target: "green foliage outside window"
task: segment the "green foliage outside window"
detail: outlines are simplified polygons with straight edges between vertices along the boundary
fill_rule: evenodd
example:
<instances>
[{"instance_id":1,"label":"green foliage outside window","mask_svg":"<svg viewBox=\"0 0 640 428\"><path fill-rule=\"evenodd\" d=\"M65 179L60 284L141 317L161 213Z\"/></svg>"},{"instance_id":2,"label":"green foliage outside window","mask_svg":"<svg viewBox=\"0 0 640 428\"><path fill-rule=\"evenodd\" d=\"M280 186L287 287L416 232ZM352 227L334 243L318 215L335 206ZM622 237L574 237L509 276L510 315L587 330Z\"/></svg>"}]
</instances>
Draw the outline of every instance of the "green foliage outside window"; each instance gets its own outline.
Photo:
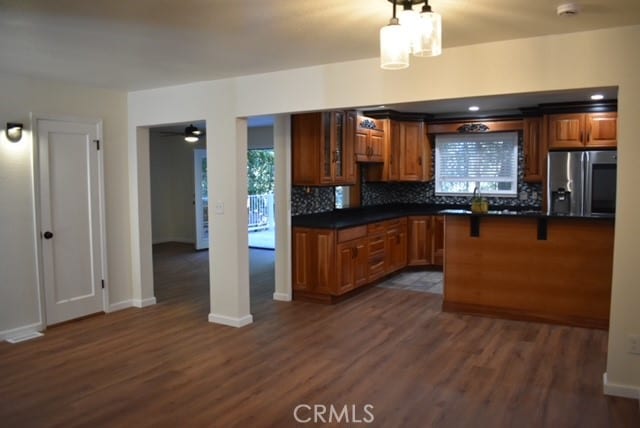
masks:
<instances>
[{"instance_id":1,"label":"green foliage outside window","mask_svg":"<svg viewBox=\"0 0 640 428\"><path fill-rule=\"evenodd\" d=\"M274 154L273 150L248 150L248 165L247 169L248 177L248 195L256 195L272 193L274 189Z\"/></svg>"}]
</instances>

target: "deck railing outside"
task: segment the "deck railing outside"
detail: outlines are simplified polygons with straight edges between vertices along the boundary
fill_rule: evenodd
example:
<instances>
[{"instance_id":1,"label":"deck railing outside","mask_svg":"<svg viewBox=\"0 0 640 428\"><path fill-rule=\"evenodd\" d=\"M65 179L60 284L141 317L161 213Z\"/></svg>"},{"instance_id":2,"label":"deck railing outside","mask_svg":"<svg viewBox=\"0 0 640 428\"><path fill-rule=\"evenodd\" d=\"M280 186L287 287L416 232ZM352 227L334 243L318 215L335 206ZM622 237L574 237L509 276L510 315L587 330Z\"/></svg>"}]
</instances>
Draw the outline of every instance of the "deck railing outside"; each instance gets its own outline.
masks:
<instances>
[{"instance_id":1,"label":"deck railing outside","mask_svg":"<svg viewBox=\"0 0 640 428\"><path fill-rule=\"evenodd\" d=\"M274 224L274 200L273 193L267 193L269 194L253 195L249 195L247 200L248 216L248 232L271 228Z\"/></svg>"}]
</instances>

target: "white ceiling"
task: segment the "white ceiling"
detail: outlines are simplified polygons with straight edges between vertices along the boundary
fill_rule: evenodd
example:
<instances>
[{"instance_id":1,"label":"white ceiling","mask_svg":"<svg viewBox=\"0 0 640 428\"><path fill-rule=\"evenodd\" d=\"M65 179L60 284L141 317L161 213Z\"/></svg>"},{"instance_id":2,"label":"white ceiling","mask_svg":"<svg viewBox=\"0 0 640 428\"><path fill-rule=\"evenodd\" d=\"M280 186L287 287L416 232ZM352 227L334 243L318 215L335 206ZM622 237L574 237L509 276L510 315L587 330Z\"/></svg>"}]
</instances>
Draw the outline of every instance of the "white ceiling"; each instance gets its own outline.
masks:
<instances>
[{"instance_id":1,"label":"white ceiling","mask_svg":"<svg viewBox=\"0 0 640 428\"><path fill-rule=\"evenodd\" d=\"M378 33L381 26L386 25L391 14L391 4L386 0L57 0L0 0L0 72L127 90L150 88L378 56ZM448 47L557 33L563 33L640 23L640 0L582 0L582 14L571 18L556 17L555 8L562 0L431 0L432 8L443 15L444 56Z\"/></svg>"}]
</instances>

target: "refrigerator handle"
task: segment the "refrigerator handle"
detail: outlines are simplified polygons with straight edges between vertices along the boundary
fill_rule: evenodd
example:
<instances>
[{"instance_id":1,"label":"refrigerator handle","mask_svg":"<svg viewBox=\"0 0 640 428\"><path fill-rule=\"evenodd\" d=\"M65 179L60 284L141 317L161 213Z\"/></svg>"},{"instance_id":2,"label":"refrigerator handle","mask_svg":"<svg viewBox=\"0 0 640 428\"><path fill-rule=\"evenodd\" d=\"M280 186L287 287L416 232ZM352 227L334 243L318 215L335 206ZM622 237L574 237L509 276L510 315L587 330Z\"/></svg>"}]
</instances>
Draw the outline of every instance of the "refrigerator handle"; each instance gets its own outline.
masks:
<instances>
[{"instance_id":1,"label":"refrigerator handle","mask_svg":"<svg viewBox=\"0 0 640 428\"><path fill-rule=\"evenodd\" d=\"M592 202L591 198L592 190L592 160L589 152L585 151L583 154L583 164L584 178L583 197L582 195L583 203L583 210L582 215L591 215L592 211Z\"/></svg>"}]
</instances>

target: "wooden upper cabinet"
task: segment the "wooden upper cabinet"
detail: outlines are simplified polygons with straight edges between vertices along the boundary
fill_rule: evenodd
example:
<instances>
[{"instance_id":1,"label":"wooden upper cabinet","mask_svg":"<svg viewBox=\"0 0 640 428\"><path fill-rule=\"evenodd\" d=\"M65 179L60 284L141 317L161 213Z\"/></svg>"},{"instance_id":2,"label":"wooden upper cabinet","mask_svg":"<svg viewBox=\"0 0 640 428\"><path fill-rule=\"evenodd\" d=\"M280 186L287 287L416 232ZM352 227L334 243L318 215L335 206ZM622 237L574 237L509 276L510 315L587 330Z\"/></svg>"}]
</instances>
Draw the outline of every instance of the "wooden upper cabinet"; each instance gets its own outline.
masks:
<instances>
[{"instance_id":1,"label":"wooden upper cabinet","mask_svg":"<svg viewBox=\"0 0 640 428\"><path fill-rule=\"evenodd\" d=\"M359 116L354 112L349 112L350 119L355 122L355 128L353 134L355 137L354 150L356 162L384 162L385 158L385 132L383 124L381 120L372 119L364 116Z\"/></svg>"},{"instance_id":2,"label":"wooden upper cabinet","mask_svg":"<svg viewBox=\"0 0 640 428\"><path fill-rule=\"evenodd\" d=\"M346 112L341 111L298 114L292 116L292 177L293 185L310 186L350 185L355 184L355 160L353 154L354 137L352 132L347 131L349 125Z\"/></svg>"},{"instance_id":3,"label":"wooden upper cabinet","mask_svg":"<svg viewBox=\"0 0 640 428\"><path fill-rule=\"evenodd\" d=\"M538 117L532 117L523 119L523 132L524 168L524 182L541 182L543 179L543 164L545 156L541 138L542 128L542 118Z\"/></svg>"},{"instance_id":4,"label":"wooden upper cabinet","mask_svg":"<svg viewBox=\"0 0 640 428\"><path fill-rule=\"evenodd\" d=\"M617 147L617 112L608 112L606 113L594 113L586 115L587 127L587 137L585 145L589 147L600 147L602 148Z\"/></svg>"},{"instance_id":5,"label":"wooden upper cabinet","mask_svg":"<svg viewBox=\"0 0 640 428\"><path fill-rule=\"evenodd\" d=\"M382 177L373 177L370 173L367 178L373 181L397 181L410 182L427 181L431 179L430 169L431 163L431 153L430 146L425 134L424 122L404 122L391 120L388 144L388 158L385 164L386 168L382 169Z\"/></svg>"},{"instance_id":6,"label":"wooden upper cabinet","mask_svg":"<svg viewBox=\"0 0 640 428\"><path fill-rule=\"evenodd\" d=\"M556 114L548 116L548 146L549 150L560 149L608 148L616 147L617 143L617 112L608 112L606 113L588 113Z\"/></svg>"}]
</instances>

